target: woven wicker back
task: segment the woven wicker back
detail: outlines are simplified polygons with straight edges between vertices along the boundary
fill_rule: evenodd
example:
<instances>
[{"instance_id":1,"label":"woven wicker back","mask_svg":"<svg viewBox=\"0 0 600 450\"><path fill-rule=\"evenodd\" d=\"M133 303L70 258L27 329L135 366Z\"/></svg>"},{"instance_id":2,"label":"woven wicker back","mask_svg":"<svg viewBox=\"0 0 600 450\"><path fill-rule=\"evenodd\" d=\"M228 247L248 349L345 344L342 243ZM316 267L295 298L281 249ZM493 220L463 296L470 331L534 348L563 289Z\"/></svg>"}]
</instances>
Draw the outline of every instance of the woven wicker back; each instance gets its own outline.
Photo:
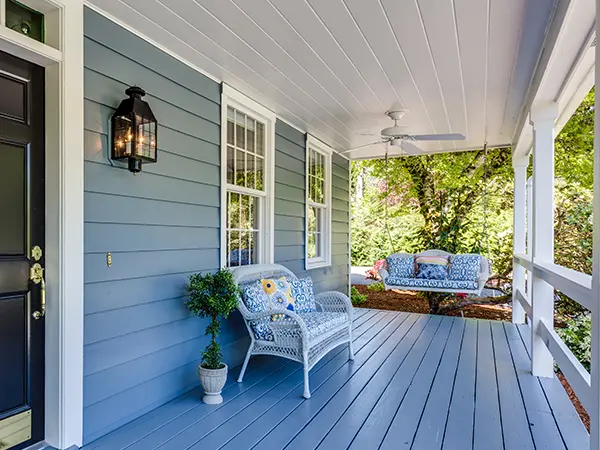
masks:
<instances>
[{"instance_id":1,"label":"woven wicker back","mask_svg":"<svg viewBox=\"0 0 600 450\"><path fill-rule=\"evenodd\" d=\"M238 284L242 285L266 278L279 278L283 276L287 277L290 280L296 280L297 278L291 271L283 266L275 264L261 264L257 265L251 265L236 267L231 269L234 275L234 279Z\"/></svg>"}]
</instances>

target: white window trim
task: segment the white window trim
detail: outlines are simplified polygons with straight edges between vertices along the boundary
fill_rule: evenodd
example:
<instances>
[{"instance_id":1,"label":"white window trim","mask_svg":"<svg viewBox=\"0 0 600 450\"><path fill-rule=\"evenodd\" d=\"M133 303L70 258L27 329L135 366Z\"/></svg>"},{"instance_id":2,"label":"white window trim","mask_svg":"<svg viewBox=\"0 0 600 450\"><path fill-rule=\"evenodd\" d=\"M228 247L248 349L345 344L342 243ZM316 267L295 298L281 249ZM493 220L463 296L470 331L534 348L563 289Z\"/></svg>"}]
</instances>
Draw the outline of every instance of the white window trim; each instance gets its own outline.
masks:
<instances>
[{"instance_id":1,"label":"white window trim","mask_svg":"<svg viewBox=\"0 0 600 450\"><path fill-rule=\"evenodd\" d=\"M332 263L332 159L333 149L311 135L307 133L306 144L305 192L305 268L308 270L326 267L330 267ZM309 196L309 158L311 148L325 157L325 216L323 220L324 228L320 238L324 240L323 248L324 256L317 258L308 258L308 224L309 208L311 204Z\"/></svg>"},{"instance_id":2,"label":"white window trim","mask_svg":"<svg viewBox=\"0 0 600 450\"><path fill-rule=\"evenodd\" d=\"M271 264L274 260L274 218L275 154L275 124L277 117L273 112L236 90L223 83L222 86L221 107L221 199L220 203L221 213L220 240L220 267L227 267L227 245L226 238L227 216L227 192L247 193L255 195L257 191L239 186L232 186L227 184L227 107L232 107L240 111L264 122L265 126L265 149L264 184L265 190L264 207L259 220L259 228L264 231L260 237L262 243L259 253L259 264Z\"/></svg>"}]
</instances>

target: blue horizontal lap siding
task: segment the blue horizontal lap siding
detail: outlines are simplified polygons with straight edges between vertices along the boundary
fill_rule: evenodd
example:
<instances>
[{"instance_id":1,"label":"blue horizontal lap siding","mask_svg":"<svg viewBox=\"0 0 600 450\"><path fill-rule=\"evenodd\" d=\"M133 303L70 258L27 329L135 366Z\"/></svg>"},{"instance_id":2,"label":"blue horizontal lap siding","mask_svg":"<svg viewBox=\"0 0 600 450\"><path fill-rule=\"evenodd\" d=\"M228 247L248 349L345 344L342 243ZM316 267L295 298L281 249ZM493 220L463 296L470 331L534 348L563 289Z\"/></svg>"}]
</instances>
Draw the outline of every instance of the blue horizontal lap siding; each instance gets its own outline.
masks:
<instances>
[{"instance_id":1,"label":"blue horizontal lap siding","mask_svg":"<svg viewBox=\"0 0 600 450\"><path fill-rule=\"evenodd\" d=\"M349 161L334 153L332 160L332 265L329 267L305 271L305 227L306 201L305 197L306 163L305 135L281 121L276 122L275 154L275 262L284 265L301 277L311 276L317 293L333 289L346 293L348 289L349 197Z\"/></svg>"},{"instance_id":2,"label":"blue horizontal lap siding","mask_svg":"<svg viewBox=\"0 0 600 450\"><path fill-rule=\"evenodd\" d=\"M195 367L207 340L204 333L206 323L190 315L183 303L185 282L190 273L216 270L219 266L220 188L220 86L87 8L85 14L85 90L84 113L85 237L84 400L84 442L88 443L198 385ZM148 91L147 99L158 119L159 163L143 165L143 172L134 177L119 162L113 167L108 157L108 126L110 116L124 96L124 90L135 83ZM237 313L224 323L221 341L226 360L232 365L240 364L247 344L247 333ZM106 252L112 252L112 268L106 265Z\"/></svg>"}]
</instances>

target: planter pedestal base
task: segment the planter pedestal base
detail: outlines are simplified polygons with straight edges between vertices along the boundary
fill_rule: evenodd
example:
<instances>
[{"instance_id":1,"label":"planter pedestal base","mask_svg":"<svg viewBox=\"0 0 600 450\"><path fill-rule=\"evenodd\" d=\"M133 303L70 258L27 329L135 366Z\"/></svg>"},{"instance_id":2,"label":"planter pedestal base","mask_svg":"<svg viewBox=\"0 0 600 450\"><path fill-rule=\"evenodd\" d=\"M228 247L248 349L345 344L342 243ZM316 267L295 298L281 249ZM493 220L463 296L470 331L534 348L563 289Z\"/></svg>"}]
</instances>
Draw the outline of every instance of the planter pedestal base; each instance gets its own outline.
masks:
<instances>
[{"instance_id":1,"label":"planter pedestal base","mask_svg":"<svg viewBox=\"0 0 600 450\"><path fill-rule=\"evenodd\" d=\"M224 401L220 393L216 394L212 394L205 393L205 394L202 399L205 404L215 405L220 404Z\"/></svg>"},{"instance_id":2,"label":"planter pedestal base","mask_svg":"<svg viewBox=\"0 0 600 450\"><path fill-rule=\"evenodd\" d=\"M203 403L214 405L222 403L223 399L221 395L221 392L227 380L227 365L224 364L222 368L218 369L209 369L205 368L200 365L198 369L200 380L205 392L203 399Z\"/></svg>"}]
</instances>

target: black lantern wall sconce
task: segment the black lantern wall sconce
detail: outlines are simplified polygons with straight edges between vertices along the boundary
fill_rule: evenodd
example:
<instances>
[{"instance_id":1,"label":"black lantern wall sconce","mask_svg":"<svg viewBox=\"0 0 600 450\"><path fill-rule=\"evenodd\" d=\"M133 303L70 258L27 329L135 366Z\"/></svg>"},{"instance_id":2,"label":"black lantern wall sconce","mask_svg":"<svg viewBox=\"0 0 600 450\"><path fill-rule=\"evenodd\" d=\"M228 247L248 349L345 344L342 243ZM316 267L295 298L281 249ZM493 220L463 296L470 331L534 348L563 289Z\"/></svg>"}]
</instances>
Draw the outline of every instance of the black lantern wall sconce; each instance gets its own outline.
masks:
<instances>
[{"instance_id":1,"label":"black lantern wall sconce","mask_svg":"<svg viewBox=\"0 0 600 450\"><path fill-rule=\"evenodd\" d=\"M146 93L141 87L133 86L128 88L125 92L129 97L121 102L111 119L112 137L112 147L111 158L115 160L127 159L129 172L136 173L142 171L142 162L151 163L157 162L157 121L149 105L142 98Z\"/></svg>"}]
</instances>

